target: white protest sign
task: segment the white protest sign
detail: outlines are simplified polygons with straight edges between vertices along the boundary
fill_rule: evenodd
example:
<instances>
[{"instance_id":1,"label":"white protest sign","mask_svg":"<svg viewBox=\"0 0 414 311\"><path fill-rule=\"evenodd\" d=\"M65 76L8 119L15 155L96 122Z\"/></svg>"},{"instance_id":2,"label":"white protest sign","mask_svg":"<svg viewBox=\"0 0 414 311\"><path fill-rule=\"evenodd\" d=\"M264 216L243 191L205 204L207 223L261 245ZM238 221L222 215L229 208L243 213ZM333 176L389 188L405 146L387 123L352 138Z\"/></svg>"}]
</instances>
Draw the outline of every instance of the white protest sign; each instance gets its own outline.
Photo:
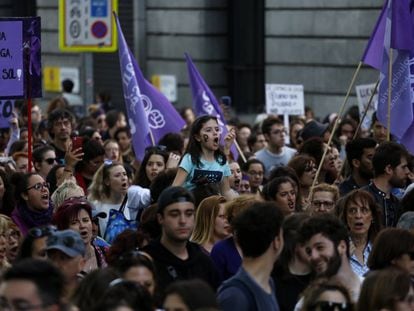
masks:
<instances>
[{"instance_id":1,"label":"white protest sign","mask_svg":"<svg viewBox=\"0 0 414 311\"><path fill-rule=\"evenodd\" d=\"M375 88L375 84L370 84L366 85L357 85L356 88L356 93L357 97L360 116L361 119L367 106L372 93L374 92ZM377 102L378 94L375 94L365 117L361 125L361 127L365 129L369 129L371 125L372 115L376 110L377 108Z\"/></svg>"},{"instance_id":2,"label":"white protest sign","mask_svg":"<svg viewBox=\"0 0 414 311\"><path fill-rule=\"evenodd\" d=\"M287 115L304 115L304 90L303 85L272 84L265 84L266 94L266 114Z\"/></svg>"}]
</instances>

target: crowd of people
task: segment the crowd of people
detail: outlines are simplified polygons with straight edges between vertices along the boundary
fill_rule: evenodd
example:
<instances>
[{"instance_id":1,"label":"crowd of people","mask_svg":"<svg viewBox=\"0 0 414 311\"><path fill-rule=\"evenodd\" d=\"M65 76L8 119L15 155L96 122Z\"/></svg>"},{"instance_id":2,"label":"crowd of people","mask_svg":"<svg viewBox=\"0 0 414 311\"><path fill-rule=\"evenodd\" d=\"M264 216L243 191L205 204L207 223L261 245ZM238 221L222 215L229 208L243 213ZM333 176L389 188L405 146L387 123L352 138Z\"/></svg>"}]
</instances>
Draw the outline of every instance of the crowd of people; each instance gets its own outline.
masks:
<instances>
[{"instance_id":1,"label":"crowd of people","mask_svg":"<svg viewBox=\"0 0 414 311\"><path fill-rule=\"evenodd\" d=\"M196 117L190 107L180 112L187 125L179 132L166 134L155 146L147 146L143 159L136 159L125 114L102 94L106 101L90 106L85 116L62 97L52 100L44 112L35 102L29 111L26 102L17 103L9 128L0 129L0 254L0 310L156 310L177 311L214 310L347 311L386 310L395 311L414 310L414 210L414 157L397 141L388 141L385 127L373 116L371 130L358 130L359 115L354 106L343 116L329 115L323 120L316 119L308 107L304 116L291 118L289 130L285 128L283 120L274 115L261 116L254 125L241 122L226 111L228 133L222 138L217 118L209 115ZM238 144L237 153L232 151L232 144Z\"/></svg>"}]
</instances>

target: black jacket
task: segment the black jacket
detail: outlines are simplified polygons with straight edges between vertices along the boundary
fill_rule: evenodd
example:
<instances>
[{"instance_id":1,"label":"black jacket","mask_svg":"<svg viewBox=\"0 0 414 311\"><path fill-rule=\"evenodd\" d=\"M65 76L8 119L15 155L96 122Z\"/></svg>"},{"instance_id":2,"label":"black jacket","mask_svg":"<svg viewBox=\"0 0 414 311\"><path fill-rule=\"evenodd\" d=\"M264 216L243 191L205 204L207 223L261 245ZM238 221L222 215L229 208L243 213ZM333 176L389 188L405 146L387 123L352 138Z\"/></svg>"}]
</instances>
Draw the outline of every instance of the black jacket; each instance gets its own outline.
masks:
<instances>
[{"instance_id":1,"label":"black jacket","mask_svg":"<svg viewBox=\"0 0 414 311\"><path fill-rule=\"evenodd\" d=\"M191 242L187 242L187 249L189 256L188 260L183 260L177 257L164 247L159 240L151 243L142 249L143 251L149 254L154 259L157 275L157 286L160 291L163 292L169 284L177 280L185 280L197 278L201 279L208 283L215 291L219 285L219 278L218 273L214 265L209 256L204 253L199 245Z\"/></svg>"}]
</instances>

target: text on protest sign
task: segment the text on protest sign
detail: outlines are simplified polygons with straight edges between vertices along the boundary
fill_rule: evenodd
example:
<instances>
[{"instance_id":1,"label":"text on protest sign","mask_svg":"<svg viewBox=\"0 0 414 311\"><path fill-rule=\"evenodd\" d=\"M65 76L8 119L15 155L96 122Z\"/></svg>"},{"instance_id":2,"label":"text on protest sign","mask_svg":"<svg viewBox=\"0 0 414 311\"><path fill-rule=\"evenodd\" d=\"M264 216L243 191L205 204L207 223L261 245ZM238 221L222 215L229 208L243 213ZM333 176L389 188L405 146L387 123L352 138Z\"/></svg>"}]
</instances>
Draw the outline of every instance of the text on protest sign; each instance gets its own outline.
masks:
<instances>
[{"instance_id":1,"label":"text on protest sign","mask_svg":"<svg viewBox=\"0 0 414 311\"><path fill-rule=\"evenodd\" d=\"M0 20L0 97L24 97L23 61L23 51L22 47L23 35L23 22L20 20Z\"/></svg>"},{"instance_id":2,"label":"text on protest sign","mask_svg":"<svg viewBox=\"0 0 414 311\"><path fill-rule=\"evenodd\" d=\"M357 97L360 116L361 119L367 106L370 98L375 89L375 84L370 84L366 85L356 85L356 93ZM363 121L361 127L365 129L369 129L371 125L372 116L374 112L375 112L377 108L378 96L379 95L375 94L372 100L371 104Z\"/></svg>"},{"instance_id":3,"label":"text on protest sign","mask_svg":"<svg viewBox=\"0 0 414 311\"><path fill-rule=\"evenodd\" d=\"M9 122L11 117L12 117L12 114L14 106L14 100L8 99L4 100L0 100L0 128L9 128L10 126Z\"/></svg>"},{"instance_id":4,"label":"text on protest sign","mask_svg":"<svg viewBox=\"0 0 414 311\"><path fill-rule=\"evenodd\" d=\"M274 84L266 84L266 114L285 115L304 115L304 90L303 85L296 85Z\"/></svg>"}]
</instances>

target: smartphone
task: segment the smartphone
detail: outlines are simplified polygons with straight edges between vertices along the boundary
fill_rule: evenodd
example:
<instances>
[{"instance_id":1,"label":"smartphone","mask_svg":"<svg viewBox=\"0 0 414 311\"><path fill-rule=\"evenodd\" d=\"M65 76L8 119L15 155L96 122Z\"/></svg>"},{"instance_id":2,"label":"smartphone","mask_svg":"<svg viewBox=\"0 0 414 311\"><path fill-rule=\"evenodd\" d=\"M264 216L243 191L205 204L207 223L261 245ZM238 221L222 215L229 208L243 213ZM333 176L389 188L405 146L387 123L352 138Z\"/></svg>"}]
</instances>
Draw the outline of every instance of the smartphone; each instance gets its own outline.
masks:
<instances>
[{"instance_id":1,"label":"smartphone","mask_svg":"<svg viewBox=\"0 0 414 311\"><path fill-rule=\"evenodd\" d=\"M79 136L76 136L72 138L72 150L75 150L83 147L83 137Z\"/></svg>"}]
</instances>

